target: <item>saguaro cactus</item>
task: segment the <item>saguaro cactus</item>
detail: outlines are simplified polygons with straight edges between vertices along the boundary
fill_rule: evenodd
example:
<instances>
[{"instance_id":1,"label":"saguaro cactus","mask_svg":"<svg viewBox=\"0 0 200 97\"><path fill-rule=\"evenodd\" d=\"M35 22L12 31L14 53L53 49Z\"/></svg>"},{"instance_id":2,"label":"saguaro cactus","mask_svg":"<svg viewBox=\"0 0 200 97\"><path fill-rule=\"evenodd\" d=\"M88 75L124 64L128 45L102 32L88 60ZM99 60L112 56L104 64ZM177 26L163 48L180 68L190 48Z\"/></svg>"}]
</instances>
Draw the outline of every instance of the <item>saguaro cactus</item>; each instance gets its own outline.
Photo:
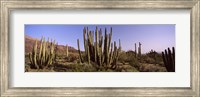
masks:
<instances>
[{"instance_id":1,"label":"saguaro cactus","mask_svg":"<svg viewBox=\"0 0 200 97\"><path fill-rule=\"evenodd\" d=\"M84 27L83 32L84 45L85 53L86 61L90 64L90 61L97 64L98 66L98 70L102 69L107 69L112 67L112 68L116 67L119 55L121 48L121 44L119 39L119 48L117 48L116 43L117 42L114 42L114 46L113 48L113 43L111 43L112 37L112 29L111 27L110 32L108 35L106 27L105 29L105 33L104 38L102 34L102 29L99 30L96 26L95 33L94 35L94 31L89 31L88 27ZM79 40L77 40L78 47L79 53L80 58L83 59L82 56L82 54L80 52Z\"/></svg>"},{"instance_id":2,"label":"saguaro cactus","mask_svg":"<svg viewBox=\"0 0 200 97\"><path fill-rule=\"evenodd\" d=\"M58 43L56 43L55 46L55 51L54 49L55 54L55 58L53 60L55 64L57 62L58 52Z\"/></svg>"},{"instance_id":3,"label":"saguaro cactus","mask_svg":"<svg viewBox=\"0 0 200 97\"><path fill-rule=\"evenodd\" d=\"M135 42L135 57L137 57L137 44Z\"/></svg>"},{"instance_id":4,"label":"saguaro cactus","mask_svg":"<svg viewBox=\"0 0 200 97\"><path fill-rule=\"evenodd\" d=\"M42 69L46 68L50 65L51 65L55 57L55 40L50 42L49 43L49 38L48 41L45 41L45 38L42 37L41 42L40 40L39 51L38 53L38 44L36 39L36 41L34 47L33 45L32 53L29 53L29 58L31 63L31 67L37 69Z\"/></svg>"},{"instance_id":5,"label":"saguaro cactus","mask_svg":"<svg viewBox=\"0 0 200 97\"><path fill-rule=\"evenodd\" d=\"M141 45L142 45L139 41L138 53L139 58L141 55Z\"/></svg>"},{"instance_id":6,"label":"saguaro cactus","mask_svg":"<svg viewBox=\"0 0 200 97\"><path fill-rule=\"evenodd\" d=\"M165 52L162 52L162 56L163 58L164 64L168 72L175 72L175 50L173 46L172 48L172 52L169 47L167 50L166 48Z\"/></svg>"},{"instance_id":7,"label":"saguaro cactus","mask_svg":"<svg viewBox=\"0 0 200 97\"><path fill-rule=\"evenodd\" d=\"M69 54L68 49L68 45L66 45L66 56L67 58Z\"/></svg>"},{"instance_id":8,"label":"saguaro cactus","mask_svg":"<svg viewBox=\"0 0 200 97\"><path fill-rule=\"evenodd\" d=\"M83 60L82 55L80 50L80 46L79 39L77 39L78 50L79 54L80 61L83 63Z\"/></svg>"}]
</instances>

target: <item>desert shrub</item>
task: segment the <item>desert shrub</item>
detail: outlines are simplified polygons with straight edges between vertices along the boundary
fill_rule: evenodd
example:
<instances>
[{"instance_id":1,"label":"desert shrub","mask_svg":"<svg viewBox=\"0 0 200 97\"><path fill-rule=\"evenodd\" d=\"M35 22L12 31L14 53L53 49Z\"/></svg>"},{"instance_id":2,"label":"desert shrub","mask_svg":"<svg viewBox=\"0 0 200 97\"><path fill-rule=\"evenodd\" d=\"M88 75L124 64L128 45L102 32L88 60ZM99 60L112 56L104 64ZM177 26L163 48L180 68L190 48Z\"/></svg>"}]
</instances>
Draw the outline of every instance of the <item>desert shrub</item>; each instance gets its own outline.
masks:
<instances>
[{"instance_id":1,"label":"desert shrub","mask_svg":"<svg viewBox=\"0 0 200 97\"><path fill-rule=\"evenodd\" d=\"M135 71L139 71L138 70L140 66L140 62L139 61L135 56L135 52L131 50L130 50L126 52L121 52L120 56L119 57L119 61L124 64L128 63L130 65L133 67L135 68L133 69L128 70L130 71L131 70ZM137 70L134 70L135 69Z\"/></svg>"},{"instance_id":2,"label":"desert shrub","mask_svg":"<svg viewBox=\"0 0 200 97\"><path fill-rule=\"evenodd\" d=\"M134 67L131 68L126 70L126 72L139 72L139 70Z\"/></svg>"},{"instance_id":3,"label":"desert shrub","mask_svg":"<svg viewBox=\"0 0 200 97\"><path fill-rule=\"evenodd\" d=\"M70 72L92 72L96 70L92 65L84 63L79 63L81 64L77 63L71 63L73 64L69 64L64 67L65 69L65 71Z\"/></svg>"},{"instance_id":4,"label":"desert shrub","mask_svg":"<svg viewBox=\"0 0 200 97\"><path fill-rule=\"evenodd\" d=\"M79 59L78 58L77 56L76 56L70 56L66 58L67 62L74 62Z\"/></svg>"},{"instance_id":5,"label":"desert shrub","mask_svg":"<svg viewBox=\"0 0 200 97\"><path fill-rule=\"evenodd\" d=\"M156 55L156 63L160 65L160 66L164 66L164 63L162 58L162 54L161 53L158 53L157 57Z\"/></svg>"},{"instance_id":6,"label":"desert shrub","mask_svg":"<svg viewBox=\"0 0 200 97\"><path fill-rule=\"evenodd\" d=\"M52 67L48 66L50 67L43 69L34 69L30 68L30 65L25 65L25 72L55 72Z\"/></svg>"},{"instance_id":7,"label":"desert shrub","mask_svg":"<svg viewBox=\"0 0 200 97\"><path fill-rule=\"evenodd\" d=\"M25 63L25 72L31 71L30 70L31 68L29 67L31 66Z\"/></svg>"},{"instance_id":8,"label":"desert shrub","mask_svg":"<svg viewBox=\"0 0 200 97\"><path fill-rule=\"evenodd\" d=\"M135 52L131 50L130 50L126 52L127 60L128 61L130 62L131 60L136 59L135 54Z\"/></svg>"},{"instance_id":9,"label":"desert shrub","mask_svg":"<svg viewBox=\"0 0 200 97\"><path fill-rule=\"evenodd\" d=\"M82 69L86 72L92 72L96 71L96 68L94 67L90 64L88 64L84 63L83 65L82 63Z\"/></svg>"},{"instance_id":10,"label":"desert shrub","mask_svg":"<svg viewBox=\"0 0 200 97\"><path fill-rule=\"evenodd\" d=\"M143 64L145 63L141 64L140 69L139 67L139 71L144 72L166 72L166 68L159 65L151 64Z\"/></svg>"},{"instance_id":11,"label":"desert shrub","mask_svg":"<svg viewBox=\"0 0 200 97\"><path fill-rule=\"evenodd\" d=\"M119 58L119 62L123 63L126 62L131 62L131 61L136 59L135 56L135 52L134 52L130 50L126 52L124 51L121 52Z\"/></svg>"},{"instance_id":12,"label":"desert shrub","mask_svg":"<svg viewBox=\"0 0 200 97\"><path fill-rule=\"evenodd\" d=\"M127 59L128 58L125 51L123 51L120 53L119 60L118 58L119 62L124 63Z\"/></svg>"},{"instance_id":13,"label":"desert shrub","mask_svg":"<svg viewBox=\"0 0 200 97\"><path fill-rule=\"evenodd\" d=\"M114 70L110 69L108 69L104 72L114 72Z\"/></svg>"},{"instance_id":14,"label":"desert shrub","mask_svg":"<svg viewBox=\"0 0 200 97\"><path fill-rule=\"evenodd\" d=\"M155 64L155 60L152 58L148 56L146 56L145 61L145 63L154 64Z\"/></svg>"},{"instance_id":15,"label":"desert shrub","mask_svg":"<svg viewBox=\"0 0 200 97\"><path fill-rule=\"evenodd\" d=\"M128 64L119 64L119 66L114 70L109 72L138 72L138 70L134 67ZM107 72L108 72L108 71L107 70Z\"/></svg>"},{"instance_id":16,"label":"desert shrub","mask_svg":"<svg viewBox=\"0 0 200 97\"><path fill-rule=\"evenodd\" d=\"M25 54L25 64L30 64L29 54L28 56L28 54Z\"/></svg>"},{"instance_id":17,"label":"desert shrub","mask_svg":"<svg viewBox=\"0 0 200 97\"><path fill-rule=\"evenodd\" d=\"M133 58L133 59L129 61L129 64L134 67L138 69L139 69L140 65L139 61L135 58Z\"/></svg>"},{"instance_id":18,"label":"desert shrub","mask_svg":"<svg viewBox=\"0 0 200 97\"><path fill-rule=\"evenodd\" d=\"M146 62L149 63L154 64L158 64L162 66L164 65L163 62L161 53L159 53L155 51L152 50L146 54L147 58L146 56Z\"/></svg>"}]
</instances>

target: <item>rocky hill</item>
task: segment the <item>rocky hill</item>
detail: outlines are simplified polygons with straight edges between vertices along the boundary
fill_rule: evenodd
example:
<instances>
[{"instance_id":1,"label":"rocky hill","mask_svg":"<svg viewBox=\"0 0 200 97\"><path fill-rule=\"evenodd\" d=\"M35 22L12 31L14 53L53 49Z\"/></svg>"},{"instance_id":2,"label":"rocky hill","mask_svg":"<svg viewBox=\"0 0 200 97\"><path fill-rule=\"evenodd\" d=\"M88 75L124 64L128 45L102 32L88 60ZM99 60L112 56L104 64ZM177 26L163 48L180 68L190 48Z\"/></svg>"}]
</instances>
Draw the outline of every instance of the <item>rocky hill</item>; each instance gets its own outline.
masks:
<instances>
[{"instance_id":1,"label":"rocky hill","mask_svg":"<svg viewBox=\"0 0 200 97\"><path fill-rule=\"evenodd\" d=\"M33 46L35 43L35 41L38 41L38 44L40 40L35 38L33 38L27 35L25 35L25 53L28 53L32 51ZM58 53L61 54L65 53L66 51L66 46L62 45L58 45ZM70 52L73 53L78 53L78 52L74 47L68 46L69 54Z\"/></svg>"}]
</instances>

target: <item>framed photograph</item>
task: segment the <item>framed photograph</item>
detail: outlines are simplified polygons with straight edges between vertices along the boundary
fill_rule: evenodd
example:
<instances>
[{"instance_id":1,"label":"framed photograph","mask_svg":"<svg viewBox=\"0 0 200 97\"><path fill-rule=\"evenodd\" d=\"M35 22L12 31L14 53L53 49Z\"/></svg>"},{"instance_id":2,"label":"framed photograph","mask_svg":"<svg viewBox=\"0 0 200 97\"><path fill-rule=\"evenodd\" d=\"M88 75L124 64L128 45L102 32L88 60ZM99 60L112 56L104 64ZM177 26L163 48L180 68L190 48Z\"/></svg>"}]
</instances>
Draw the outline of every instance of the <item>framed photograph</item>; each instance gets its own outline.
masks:
<instances>
[{"instance_id":1,"label":"framed photograph","mask_svg":"<svg viewBox=\"0 0 200 97\"><path fill-rule=\"evenodd\" d=\"M75 1L63 0L44 0L40 1L28 0L0 0L1 9L0 19L1 23L0 38L1 45L0 48L1 94L2 97L18 96L56 96L116 96L179 96L200 97L199 62L200 47L199 43L200 37L199 27L200 15L200 0L157 0L153 1L129 0L125 1L119 0L103 1L105 0L79 0Z\"/></svg>"}]
</instances>

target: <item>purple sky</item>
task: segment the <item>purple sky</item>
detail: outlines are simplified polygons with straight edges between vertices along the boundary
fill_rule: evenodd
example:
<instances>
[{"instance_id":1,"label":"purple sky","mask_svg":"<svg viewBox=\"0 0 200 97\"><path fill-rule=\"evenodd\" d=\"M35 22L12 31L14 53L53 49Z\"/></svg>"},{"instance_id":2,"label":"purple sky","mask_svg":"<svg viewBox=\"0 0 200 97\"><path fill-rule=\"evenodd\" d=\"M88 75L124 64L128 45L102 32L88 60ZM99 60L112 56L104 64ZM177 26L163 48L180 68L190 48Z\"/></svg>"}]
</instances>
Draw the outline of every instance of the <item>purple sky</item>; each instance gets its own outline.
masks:
<instances>
[{"instance_id":1,"label":"purple sky","mask_svg":"<svg viewBox=\"0 0 200 97\"><path fill-rule=\"evenodd\" d=\"M175 46L175 24L149 24L131 25L66 25L62 24L58 25L59 24L54 25L46 24L26 24L25 27L25 35L32 36L30 37L41 39L42 36L46 37L46 40L48 37L56 40L60 45L65 45L67 44L77 49L77 39L81 40L80 41L81 50L83 50L83 29L85 26L89 27L90 30L95 30L95 27L98 26L98 28L102 28L103 29L107 28L107 31L110 31L110 27L112 27L113 31L112 41L117 41L117 45L118 43L118 39L120 39L121 40L122 50L133 50L135 49L134 44L137 43L137 47L139 42L141 42L142 46L142 53L144 53L148 52L152 49L158 51L156 52L160 52L169 47L171 48L171 47Z\"/></svg>"}]
</instances>

